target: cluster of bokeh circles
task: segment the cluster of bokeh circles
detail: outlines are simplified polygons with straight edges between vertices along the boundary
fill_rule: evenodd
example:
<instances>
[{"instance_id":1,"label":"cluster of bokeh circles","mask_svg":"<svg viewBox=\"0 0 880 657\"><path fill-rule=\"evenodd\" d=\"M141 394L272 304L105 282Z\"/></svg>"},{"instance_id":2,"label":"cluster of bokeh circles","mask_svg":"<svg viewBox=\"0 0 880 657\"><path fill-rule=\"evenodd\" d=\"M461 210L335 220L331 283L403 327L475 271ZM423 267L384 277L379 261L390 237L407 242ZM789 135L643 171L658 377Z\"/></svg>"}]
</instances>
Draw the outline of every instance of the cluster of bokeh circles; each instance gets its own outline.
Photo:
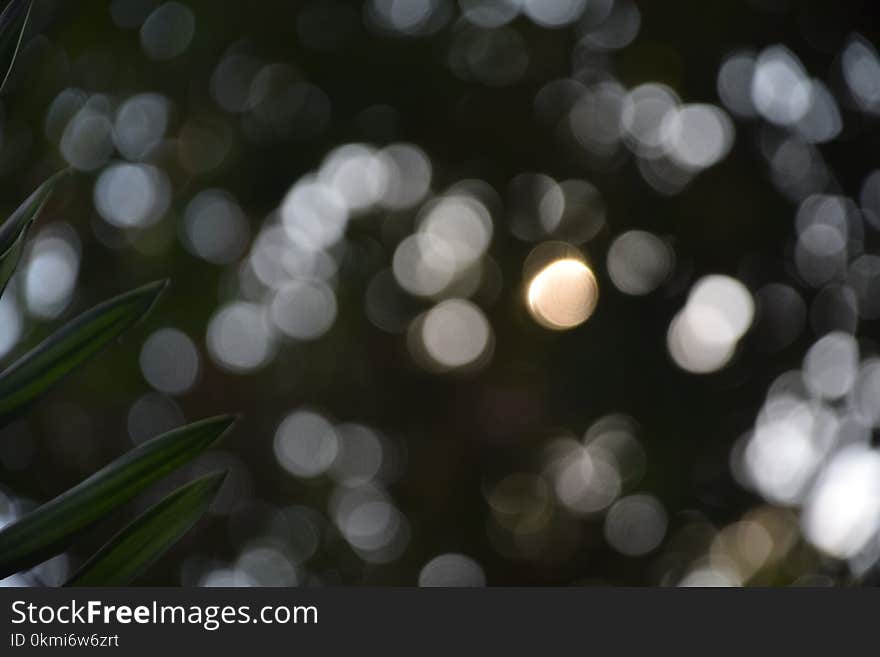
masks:
<instances>
[{"instance_id":1,"label":"cluster of bokeh circles","mask_svg":"<svg viewBox=\"0 0 880 657\"><path fill-rule=\"evenodd\" d=\"M482 478L486 544L505 559L564 563L597 539L625 558L651 560L651 583L669 585L745 585L808 545L818 556L789 578L802 583L834 582L813 565L828 557L859 577L880 559L880 454L871 441L880 420L880 355L859 336L860 321L880 318L880 255L870 253L868 235L880 228L880 171L868 172L857 194L847 197L820 148L880 113L880 55L864 37L849 36L826 80L811 74L794 51L782 44L732 50L717 65L715 97L687 99L664 81L627 84L615 74L613 55L638 41L643 15L632 0L368 0L364 3L303 2L294 30L304 47L319 52L339 51L358 24L374 38L409 43L444 35L440 60L454 77L490 91L519 85L536 65L525 27L570 38L570 75L539 81L532 101L532 127L581 164L582 175L522 170L500 187L478 177L448 178L446 155L398 138L381 143L346 139L324 150L269 209L253 207L216 181L245 145L314 145L334 121L334 96L288 61L263 60L257 48L234 42L215 63L202 100L191 105L156 90L102 92L69 86L58 91L42 119L45 138L72 168L92 175L93 221L89 227L56 220L41 227L0 307L0 354L12 352L32 323L60 317L75 299L84 241L159 257L180 246L192 259L222 272L217 304L199 332L167 324L144 337L139 366L149 388L127 410L126 433L134 444L185 421L181 399L197 387L209 366L229 376L277 376L271 365L288 350L325 341L344 313L363 312L368 330L387 334L420 372L454 382L476 379L493 364L499 327L491 320L496 304L514 304L546 334L580 330L609 294L646 301L664 294L675 307L666 325L667 365L695 378L724 373L747 348L775 354L799 342L806 345L800 367L778 372L749 430L731 447L730 470L738 483L763 501L732 522L717 527L699 513L670 507L648 484L650 431L633 413L599 414L586 427L554 428L528 462ZM407 469L407 437L361 421L336 421L332 410L289 401L273 411L274 434L252 442L274 458L273 467L295 483L327 490L320 503L286 504L258 500L250 467L237 455L221 451L211 457L233 473L214 511L224 517L235 554L230 560L195 553L179 570L184 585L290 585L358 581L367 569L404 559L412 543L421 541L393 490ZM749 140L777 191L793 205L785 271L777 280L756 282L731 271L692 272L678 265L691 257L669 229L621 221L595 178L631 165L642 185L635 193L667 198L687 194L703 173L725 160L737 140ZM195 46L204 18L183 1L111 0L108 13L117 29L138 38L144 63L173 62ZM442 545L411 575L409 583L430 586L492 584L478 556L461 546ZM344 278L360 258L371 262L360 299L340 293ZM359 566L322 563L322 548L343 542ZM59 582L66 564L62 558L16 582ZM514 274L493 247L511 239L526 252ZM14 518L28 505L8 492L0 494L0 524ZM367 109L375 121L393 120L394 109L379 105ZM63 55L63 46L49 43L42 50ZM351 235L369 234L367 249ZM10 453L3 465L23 469ZM16 147L13 132L2 148Z\"/></svg>"}]
</instances>

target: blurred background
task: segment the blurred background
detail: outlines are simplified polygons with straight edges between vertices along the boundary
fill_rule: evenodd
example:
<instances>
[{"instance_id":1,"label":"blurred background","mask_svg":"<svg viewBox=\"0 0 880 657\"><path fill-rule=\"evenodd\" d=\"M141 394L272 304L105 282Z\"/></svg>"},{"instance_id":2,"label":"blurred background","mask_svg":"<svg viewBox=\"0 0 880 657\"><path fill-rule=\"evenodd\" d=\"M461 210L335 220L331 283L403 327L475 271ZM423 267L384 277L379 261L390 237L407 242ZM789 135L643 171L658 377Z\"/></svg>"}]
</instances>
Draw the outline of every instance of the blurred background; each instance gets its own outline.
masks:
<instances>
[{"instance_id":1,"label":"blurred background","mask_svg":"<svg viewBox=\"0 0 880 657\"><path fill-rule=\"evenodd\" d=\"M0 432L0 524L9 522L154 434L209 415L236 411L243 419L219 447L137 504L140 509L196 472L228 467L231 473L210 515L139 582L156 585L846 585L876 583L880 543L880 459L873 432L879 426L880 210L880 59L871 1L398 0L273 2L124 0L38 0L0 110L0 209L11 212L47 174L68 165L77 171L35 225L23 264L0 303L0 352L7 363L79 311L133 286L168 276L172 283L148 319ZM5 584L55 585L131 515L128 508L65 554Z\"/></svg>"}]
</instances>

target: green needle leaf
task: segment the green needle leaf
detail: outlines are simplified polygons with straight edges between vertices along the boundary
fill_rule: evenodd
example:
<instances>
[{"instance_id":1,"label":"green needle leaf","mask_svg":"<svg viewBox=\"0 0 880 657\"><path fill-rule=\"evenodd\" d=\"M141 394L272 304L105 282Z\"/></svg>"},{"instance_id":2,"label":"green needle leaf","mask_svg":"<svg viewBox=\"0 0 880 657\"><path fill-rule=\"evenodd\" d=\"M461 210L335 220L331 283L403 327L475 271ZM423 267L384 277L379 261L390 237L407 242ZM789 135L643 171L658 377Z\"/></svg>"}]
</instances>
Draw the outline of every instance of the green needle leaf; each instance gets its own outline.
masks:
<instances>
[{"instance_id":1,"label":"green needle leaf","mask_svg":"<svg viewBox=\"0 0 880 657\"><path fill-rule=\"evenodd\" d=\"M229 416L221 416L194 423L156 437L133 449L80 483L17 521L0 530L0 579L37 564L65 549L75 538L77 533L129 500L153 483L213 445L235 420Z\"/></svg>"},{"instance_id":2,"label":"green needle leaf","mask_svg":"<svg viewBox=\"0 0 880 657\"><path fill-rule=\"evenodd\" d=\"M134 323L149 310L168 281L158 281L133 290L99 304L68 323L59 330L16 361L0 374L0 421L8 419L11 415L92 356Z\"/></svg>"},{"instance_id":3,"label":"green needle leaf","mask_svg":"<svg viewBox=\"0 0 880 657\"><path fill-rule=\"evenodd\" d=\"M20 47L33 2L29 0L11 0L0 15L0 75L2 75L2 82L0 82L0 91L4 88L13 67L14 62Z\"/></svg>"},{"instance_id":4,"label":"green needle leaf","mask_svg":"<svg viewBox=\"0 0 880 657\"><path fill-rule=\"evenodd\" d=\"M146 511L111 539L70 578L64 586L125 586L138 577L168 549L190 530L208 508L227 475L225 471L202 477L176 490Z\"/></svg>"},{"instance_id":5,"label":"green needle leaf","mask_svg":"<svg viewBox=\"0 0 880 657\"><path fill-rule=\"evenodd\" d=\"M0 296L17 266L21 256L27 232L39 214L58 182L69 174L69 170L64 170L55 174L41 184L17 209L0 227Z\"/></svg>"}]
</instances>

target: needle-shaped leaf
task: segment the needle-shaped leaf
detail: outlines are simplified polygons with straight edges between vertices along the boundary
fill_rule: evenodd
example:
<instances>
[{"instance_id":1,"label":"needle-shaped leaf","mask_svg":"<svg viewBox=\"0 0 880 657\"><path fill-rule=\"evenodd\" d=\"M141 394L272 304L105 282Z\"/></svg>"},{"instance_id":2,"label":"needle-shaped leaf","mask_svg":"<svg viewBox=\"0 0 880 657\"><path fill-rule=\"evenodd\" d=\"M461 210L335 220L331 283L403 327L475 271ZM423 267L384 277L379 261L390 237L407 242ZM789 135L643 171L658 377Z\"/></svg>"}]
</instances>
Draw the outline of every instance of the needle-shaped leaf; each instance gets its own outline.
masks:
<instances>
[{"instance_id":1,"label":"needle-shaped leaf","mask_svg":"<svg viewBox=\"0 0 880 657\"><path fill-rule=\"evenodd\" d=\"M65 586L125 586L140 575L186 533L207 510L224 480L227 472L218 472L198 479L176 490L150 508L112 538L69 579Z\"/></svg>"},{"instance_id":2,"label":"needle-shaped leaf","mask_svg":"<svg viewBox=\"0 0 880 657\"><path fill-rule=\"evenodd\" d=\"M16 210L0 227L0 296L19 263L28 230L40 212L59 181L68 174L68 170L64 170L55 174L41 184Z\"/></svg>"},{"instance_id":3,"label":"needle-shaped leaf","mask_svg":"<svg viewBox=\"0 0 880 657\"><path fill-rule=\"evenodd\" d=\"M0 75L3 79L0 83L0 91L4 88L13 67L14 61L19 50L33 2L32 0L10 0L0 16Z\"/></svg>"},{"instance_id":4,"label":"needle-shaped leaf","mask_svg":"<svg viewBox=\"0 0 880 657\"><path fill-rule=\"evenodd\" d=\"M96 353L112 340L133 324L149 310L168 281L158 281L130 291L99 304L71 321L12 364L0 374L0 421L7 419L15 412Z\"/></svg>"},{"instance_id":5,"label":"needle-shaped leaf","mask_svg":"<svg viewBox=\"0 0 880 657\"><path fill-rule=\"evenodd\" d=\"M161 435L133 449L72 488L13 523L0 530L0 580L20 570L29 568L62 551L75 539L78 532L129 500L156 481L210 447L233 424L234 418L226 415L194 423Z\"/></svg>"}]
</instances>

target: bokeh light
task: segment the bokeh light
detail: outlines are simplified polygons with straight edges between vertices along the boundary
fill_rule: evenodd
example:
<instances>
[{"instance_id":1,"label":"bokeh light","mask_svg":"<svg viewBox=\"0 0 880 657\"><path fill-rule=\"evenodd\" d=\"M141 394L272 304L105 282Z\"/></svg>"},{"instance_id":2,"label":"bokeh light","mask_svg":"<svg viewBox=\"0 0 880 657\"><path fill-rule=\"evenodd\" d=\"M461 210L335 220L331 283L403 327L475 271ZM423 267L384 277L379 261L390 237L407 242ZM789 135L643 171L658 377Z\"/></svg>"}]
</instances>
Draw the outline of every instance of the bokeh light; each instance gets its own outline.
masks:
<instances>
[{"instance_id":1,"label":"bokeh light","mask_svg":"<svg viewBox=\"0 0 880 657\"><path fill-rule=\"evenodd\" d=\"M674 264L674 256L670 247L660 238L646 231L632 230L617 237L608 249L607 262L608 273L613 283L621 292L631 295L641 295L648 294L659 286L671 275Z\"/></svg>"},{"instance_id":2,"label":"bokeh light","mask_svg":"<svg viewBox=\"0 0 880 657\"><path fill-rule=\"evenodd\" d=\"M589 318L596 306L598 299L598 285L590 268L581 260L574 258L562 258L551 262L538 271L528 283L526 296L527 308L534 319L544 327L556 330L570 329L579 325Z\"/></svg>"},{"instance_id":3,"label":"bokeh light","mask_svg":"<svg viewBox=\"0 0 880 657\"><path fill-rule=\"evenodd\" d=\"M631 556L641 556L653 550L662 542L667 526L667 517L663 506L653 497L646 495L634 495L617 500L606 515L605 526L605 537L614 548L623 554Z\"/></svg>"},{"instance_id":4,"label":"bokeh light","mask_svg":"<svg viewBox=\"0 0 880 657\"><path fill-rule=\"evenodd\" d=\"M682 369L695 373L709 373L724 367L732 357L738 342L751 325L755 311L752 296L742 283L730 277L719 275L709 275L701 279L691 288L685 308L677 314L670 324L667 339L667 347L672 358Z\"/></svg>"},{"instance_id":5,"label":"bokeh light","mask_svg":"<svg viewBox=\"0 0 880 657\"><path fill-rule=\"evenodd\" d=\"M447 553L434 558L423 567L419 574L418 582L420 587L479 587L484 586L486 582L483 570L477 562L463 554Z\"/></svg>"},{"instance_id":6,"label":"bokeh light","mask_svg":"<svg viewBox=\"0 0 880 657\"><path fill-rule=\"evenodd\" d=\"M300 477L315 477L327 471L334 462L339 448L337 434L332 425L320 414L307 410L300 410L289 414L281 423L276 431L274 444L276 457L281 466L291 474Z\"/></svg>"},{"instance_id":7,"label":"bokeh light","mask_svg":"<svg viewBox=\"0 0 880 657\"><path fill-rule=\"evenodd\" d=\"M173 328L164 328L155 332L147 338L141 350L140 363L145 379L158 391L173 394L181 394L189 390L196 383L199 372L199 354L194 343L185 333Z\"/></svg>"}]
</instances>

